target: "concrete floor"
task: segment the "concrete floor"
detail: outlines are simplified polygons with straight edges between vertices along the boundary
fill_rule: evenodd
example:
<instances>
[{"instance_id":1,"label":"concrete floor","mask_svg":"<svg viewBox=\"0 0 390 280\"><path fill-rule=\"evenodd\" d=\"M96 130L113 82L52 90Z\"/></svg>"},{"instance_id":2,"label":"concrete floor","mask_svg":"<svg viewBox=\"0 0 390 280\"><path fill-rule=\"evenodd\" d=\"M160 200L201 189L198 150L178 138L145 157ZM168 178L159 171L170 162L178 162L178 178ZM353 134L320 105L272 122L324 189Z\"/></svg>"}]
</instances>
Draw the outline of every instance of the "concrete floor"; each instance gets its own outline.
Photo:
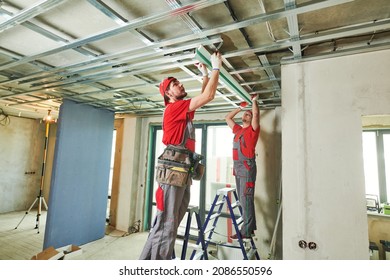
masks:
<instances>
[{"instance_id":1,"label":"concrete floor","mask_svg":"<svg viewBox=\"0 0 390 280\"><path fill-rule=\"evenodd\" d=\"M0 260L30 260L33 256L42 251L43 245L45 224L46 220L46 211L44 211L40 217L39 232L35 229L37 211L31 210L26 216L24 211L0 214ZM82 249L82 253L72 259L91 260L137 260L142 250L149 232L135 233L126 236L126 233L115 230L111 230L107 228L104 238L80 246ZM181 246L177 245L175 251L178 256L181 252ZM16 230L15 228L24 216L25 217ZM187 254L191 251L187 250Z\"/></svg>"}]
</instances>

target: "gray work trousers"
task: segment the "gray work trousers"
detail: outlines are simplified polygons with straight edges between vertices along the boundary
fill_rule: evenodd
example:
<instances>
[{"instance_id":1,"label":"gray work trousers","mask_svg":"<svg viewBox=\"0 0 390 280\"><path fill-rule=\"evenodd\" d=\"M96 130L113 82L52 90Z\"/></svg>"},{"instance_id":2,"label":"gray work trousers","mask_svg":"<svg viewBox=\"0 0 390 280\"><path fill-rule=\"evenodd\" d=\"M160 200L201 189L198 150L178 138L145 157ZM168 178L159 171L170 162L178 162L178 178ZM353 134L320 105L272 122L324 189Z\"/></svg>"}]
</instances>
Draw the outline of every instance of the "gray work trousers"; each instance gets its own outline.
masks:
<instances>
[{"instance_id":1,"label":"gray work trousers","mask_svg":"<svg viewBox=\"0 0 390 280\"><path fill-rule=\"evenodd\" d=\"M163 192L162 196L163 206L163 211L158 209L147 240L139 259L142 260L171 260L177 235L177 230L187 210L190 199L190 185L186 187L178 187L162 184L159 186Z\"/></svg>"},{"instance_id":2,"label":"gray work trousers","mask_svg":"<svg viewBox=\"0 0 390 280\"><path fill-rule=\"evenodd\" d=\"M242 209L243 223L240 230L241 235L246 237L250 237L253 232L257 229L256 226L255 209L254 202L254 194L255 188L250 188L246 187L247 178L243 177L236 177L236 186L237 192Z\"/></svg>"}]
</instances>

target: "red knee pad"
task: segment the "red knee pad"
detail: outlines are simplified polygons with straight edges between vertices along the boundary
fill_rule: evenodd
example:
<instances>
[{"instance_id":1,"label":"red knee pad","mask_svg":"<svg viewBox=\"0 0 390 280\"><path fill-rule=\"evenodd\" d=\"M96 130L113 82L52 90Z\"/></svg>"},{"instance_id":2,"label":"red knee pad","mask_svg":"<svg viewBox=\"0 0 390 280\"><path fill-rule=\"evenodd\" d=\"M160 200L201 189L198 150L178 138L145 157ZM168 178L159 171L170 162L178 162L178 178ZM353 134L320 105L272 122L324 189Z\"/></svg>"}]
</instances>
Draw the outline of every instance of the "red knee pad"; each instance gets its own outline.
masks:
<instances>
[{"instance_id":1,"label":"red knee pad","mask_svg":"<svg viewBox=\"0 0 390 280\"><path fill-rule=\"evenodd\" d=\"M164 211L164 190L159 186L157 190L155 195L156 199L156 205L158 210L163 211Z\"/></svg>"}]
</instances>

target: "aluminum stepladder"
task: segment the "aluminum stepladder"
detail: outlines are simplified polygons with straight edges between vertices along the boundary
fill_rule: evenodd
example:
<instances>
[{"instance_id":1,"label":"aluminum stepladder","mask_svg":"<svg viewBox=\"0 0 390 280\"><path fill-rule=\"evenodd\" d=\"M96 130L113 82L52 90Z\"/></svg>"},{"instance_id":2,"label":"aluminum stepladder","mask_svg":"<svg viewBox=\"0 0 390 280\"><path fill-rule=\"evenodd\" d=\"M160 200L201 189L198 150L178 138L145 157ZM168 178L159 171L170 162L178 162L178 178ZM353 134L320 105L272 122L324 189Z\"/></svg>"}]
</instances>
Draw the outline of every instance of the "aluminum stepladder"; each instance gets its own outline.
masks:
<instances>
[{"instance_id":1,"label":"aluminum stepladder","mask_svg":"<svg viewBox=\"0 0 390 280\"><path fill-rule=\"evenodd\" d=\"M242 216L242 209L238 199L238 196L235 188L223 188L217 190L217 193L212 204L202 230L205 235L208 234L207 239L205 236L203 240L205 244L203 251L196 253L196 249L192 252L191 259L202 259L204 254L200 254L205 252L212 239L211 239L222 211L223 207L226 202L234 228L238 237L239 248L240 248L243 255L243 260L250 260L254 255L258 261L260 258L255 245L252 237L244 239L249 240L250 248L248 252L247 251L243 240L240 233L239 226L243 221ZM239 209L240 218L236 220L234 212L235 207ZM233 194L235 200L232 204L231 198L231 194ZM212 226L208 228L208 223L213 220ZM214 212L215 207L219 208ZM197 244L202 241L198 240Z\"/></svg>"},{"instance_id":2,"label":"aluminum stepladder","mask_svg":"<svg viewBox=\"0 0 390 280\"><path fill-rule=\"evenodd\" d=\"M194 247L194 250L201 250L202 252L203 258L208 259L206 250L205 245L203 229L200 218L199 214L199 210L198 206L193 206L189 205L187 209L187 219L183 242L182 245L181 260L185 260L188 246L189 236L190 238L190 233L192 218L193 214L195 214L196 221L197 223L198 239L197 243ZM175 257L175 252L173 252L173 260Z\"/></svg>"}]
</instances>

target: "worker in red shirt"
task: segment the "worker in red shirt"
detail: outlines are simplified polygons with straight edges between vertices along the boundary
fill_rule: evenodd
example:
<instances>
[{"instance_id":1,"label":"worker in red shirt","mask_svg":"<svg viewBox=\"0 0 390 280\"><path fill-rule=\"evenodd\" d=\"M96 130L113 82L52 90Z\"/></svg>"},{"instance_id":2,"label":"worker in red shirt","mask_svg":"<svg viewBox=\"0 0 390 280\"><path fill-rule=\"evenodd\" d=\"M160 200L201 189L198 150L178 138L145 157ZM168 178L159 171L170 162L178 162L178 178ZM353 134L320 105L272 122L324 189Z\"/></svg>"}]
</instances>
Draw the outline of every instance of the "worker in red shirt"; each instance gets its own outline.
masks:
<instances>
[{"instance_id":1,"label":"worker in red shirt","mask_svg":"<svg viewBox=\"0 0 390 280\"><path fill-rule=\"evenodd\" d=\"M192 155L195 151L195 129L192 122L196 110L214 99L219 81L219 73L222 63L221 55L218 51L212 54L210 59L212 66L210 77L208 77L208 71L205 64L200 64L197 65L203 76L202 89L201 94L190 99L186 99L187 93L182 83L173 77L166 78L160 83L159 90L164 99L166 108L164 112L162 125L163 131L163 143L168 147L178 148L181 152L184 146L184 152ZM163 260L172 259L177 232L178 227L186 212L190 199L190 187L193 179L186 180L183 184L175 183L169 183L170 178L161 178L166 183L160 183L156 192L156 200L157 212L150 232L140 258L144 260ZM172 171L163 169L162 176Z\"/></svg>"},{"instance_id":2,"label":"worker in red shirt","mask_svg":"<svg viewBox=\"0 0 390 280\"><path fill-rule=\"evenodd\" d=\"M233 118L245 107L247 106L247 102L242 102L239 107L235 109L226 115L225 119L228 125L232 130L234 135L233 142L233 174L235 177L237 194L242 210L242 214L243 222L240 231L241 238L250 238L256 229L256 221L254 203L255 181L256 181L257 169L255 157L255 149L260 132L260 127L259 123L260 119L259 110L257 102L258 97L255 94L252 98L252 110L244 111L242 118L242 126L236 123ZM235 239L238 238L236 233L229 238Z\"/></svg>"}]
</instances>

